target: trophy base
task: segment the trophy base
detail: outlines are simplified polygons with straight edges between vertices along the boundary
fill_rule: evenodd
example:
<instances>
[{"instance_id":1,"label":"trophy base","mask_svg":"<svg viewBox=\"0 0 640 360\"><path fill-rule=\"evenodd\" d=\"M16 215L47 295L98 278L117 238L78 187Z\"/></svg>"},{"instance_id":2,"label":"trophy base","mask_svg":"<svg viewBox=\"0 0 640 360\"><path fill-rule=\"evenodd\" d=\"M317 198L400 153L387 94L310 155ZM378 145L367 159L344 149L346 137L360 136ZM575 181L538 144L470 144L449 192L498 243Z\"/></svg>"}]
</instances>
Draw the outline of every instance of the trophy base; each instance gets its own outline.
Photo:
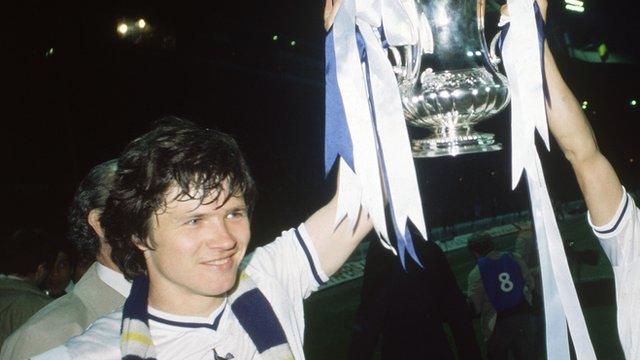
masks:
<instances>
[{"instance_id":1,"label":"trophy base","mask_svg":"<svg viewBox=\"0 0 640 360\"><path fill-rule=\"evenodd\" d=\"M462 134L450 137L439 137L435 135L425 139L412 140L411 142L413 157L418 158L424 158L448 156L455 156L463 154L467 154L487 152L498 151L502 149L502 144L495 142L493 134L483 133L474 133Z\"/></svg>"}]
</instances>

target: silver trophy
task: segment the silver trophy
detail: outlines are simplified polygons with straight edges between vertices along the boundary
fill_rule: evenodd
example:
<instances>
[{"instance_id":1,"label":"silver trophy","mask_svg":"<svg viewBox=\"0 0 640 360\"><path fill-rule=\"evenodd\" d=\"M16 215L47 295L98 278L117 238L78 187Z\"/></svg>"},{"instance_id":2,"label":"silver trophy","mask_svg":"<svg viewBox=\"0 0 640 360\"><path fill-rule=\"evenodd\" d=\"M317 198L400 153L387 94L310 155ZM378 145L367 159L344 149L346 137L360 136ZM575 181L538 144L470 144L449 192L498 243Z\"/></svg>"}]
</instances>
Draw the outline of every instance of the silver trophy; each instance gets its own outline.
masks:
<instances>
[{"instance_id":1,"label":"silver trophy","mask_svg":"<svg viewBox=\"0 0 640 360\"><path fill-rule=\"evenodd\" d=\"M496 36L489 48L485 39L484 26L485 0L415 0L419 19L419 44L412 46L389 47L389 56L398 80L406 119L409 124L431 130L431 135L424 139L411 140L414 157L434 157L501 150L502 146L495 142L493 134L476 132L473 128L475 124L496 114L506 107L509 101L509 94L506 77L499 72L496 66L501 60L495 55Z\"/></svg>"}]
</instances>

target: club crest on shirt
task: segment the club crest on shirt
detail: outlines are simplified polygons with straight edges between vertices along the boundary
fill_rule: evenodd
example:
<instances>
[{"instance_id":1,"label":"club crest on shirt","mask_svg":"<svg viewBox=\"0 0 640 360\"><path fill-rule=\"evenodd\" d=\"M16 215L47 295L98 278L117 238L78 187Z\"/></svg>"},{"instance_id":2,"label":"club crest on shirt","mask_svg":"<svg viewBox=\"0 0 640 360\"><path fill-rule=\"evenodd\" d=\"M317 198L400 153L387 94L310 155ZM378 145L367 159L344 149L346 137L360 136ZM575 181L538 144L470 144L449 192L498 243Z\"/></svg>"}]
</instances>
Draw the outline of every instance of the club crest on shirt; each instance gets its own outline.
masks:
<instances>
[{"instance_id":1,"label":"club crest on shirt","mask_svg":"<svg viewBox=\"0 0 640 360\"><path fill-rule=\"evenodd\" d=\"M224 357L217 354L217 352L214 348L213 350L214 356L214 360L229 360L234 359L234 355L230 353L227 353Z\"/></svg>"}]
</instances>

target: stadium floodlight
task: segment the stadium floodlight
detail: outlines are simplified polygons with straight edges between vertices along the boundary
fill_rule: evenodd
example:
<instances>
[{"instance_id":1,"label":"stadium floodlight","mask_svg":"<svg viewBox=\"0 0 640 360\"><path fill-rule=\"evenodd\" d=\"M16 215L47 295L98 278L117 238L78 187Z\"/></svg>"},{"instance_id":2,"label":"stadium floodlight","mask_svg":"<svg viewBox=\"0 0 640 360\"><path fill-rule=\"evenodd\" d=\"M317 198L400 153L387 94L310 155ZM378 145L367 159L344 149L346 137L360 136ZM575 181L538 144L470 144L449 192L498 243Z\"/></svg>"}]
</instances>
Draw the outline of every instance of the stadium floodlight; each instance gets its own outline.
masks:
<instances>
[{"instance_id":1,"label":"stadium floodlight","mask_svg":"<svg viewBox=\"0 0 640 360\"><path fill-rule=\"evenodd\" d=\"M144 29L146 26L146 21L142 18L137 21L137 25L140 29Z\"/></svg>"},{"instance_id":2,"label":"stadium floodlight","mask_svg":"<svg viewBox=\"0 0 640 360\"><path fill-rule=\"evenodd\" d=\"M117 32L123 36L127 33L129 29L127 24L125 23L119 23L117 27Z\"/></svg>"}]
</instances>

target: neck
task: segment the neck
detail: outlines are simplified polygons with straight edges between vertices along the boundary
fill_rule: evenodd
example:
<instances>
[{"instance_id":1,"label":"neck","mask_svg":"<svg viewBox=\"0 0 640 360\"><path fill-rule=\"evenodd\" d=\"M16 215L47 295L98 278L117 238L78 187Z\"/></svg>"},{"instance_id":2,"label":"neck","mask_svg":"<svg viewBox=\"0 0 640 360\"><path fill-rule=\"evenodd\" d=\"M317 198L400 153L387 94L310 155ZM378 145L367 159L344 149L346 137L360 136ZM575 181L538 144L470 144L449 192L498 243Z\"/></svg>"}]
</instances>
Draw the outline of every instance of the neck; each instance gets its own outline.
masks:
<instances>
[{"instance_id":1,"label":"neck","mask_svg":"<svg viewBox=\"0 0 640 360\"><path fill-rule=\"evenodd\" d=\"M120 269L117 266L110 258L106 258L103 256L99 255L96 257L96 261L102 265L106 267L119 273L121 273Z\"/></svg>"},{"instance_id":2,"label":"neck","mask_svg":"<svg viewBox=\"0 0 640 360\"><path fill-rule=\"evenodd\" d=\"M207 317L222 304L226 295L216 296L208 296L189 293L185 291L177 291L174 289L165 289L155 285L154 287L154 281L150 278L148 304L154 308L163 312L175 315L186 316Z\"/></svg>"}]
</instances>

